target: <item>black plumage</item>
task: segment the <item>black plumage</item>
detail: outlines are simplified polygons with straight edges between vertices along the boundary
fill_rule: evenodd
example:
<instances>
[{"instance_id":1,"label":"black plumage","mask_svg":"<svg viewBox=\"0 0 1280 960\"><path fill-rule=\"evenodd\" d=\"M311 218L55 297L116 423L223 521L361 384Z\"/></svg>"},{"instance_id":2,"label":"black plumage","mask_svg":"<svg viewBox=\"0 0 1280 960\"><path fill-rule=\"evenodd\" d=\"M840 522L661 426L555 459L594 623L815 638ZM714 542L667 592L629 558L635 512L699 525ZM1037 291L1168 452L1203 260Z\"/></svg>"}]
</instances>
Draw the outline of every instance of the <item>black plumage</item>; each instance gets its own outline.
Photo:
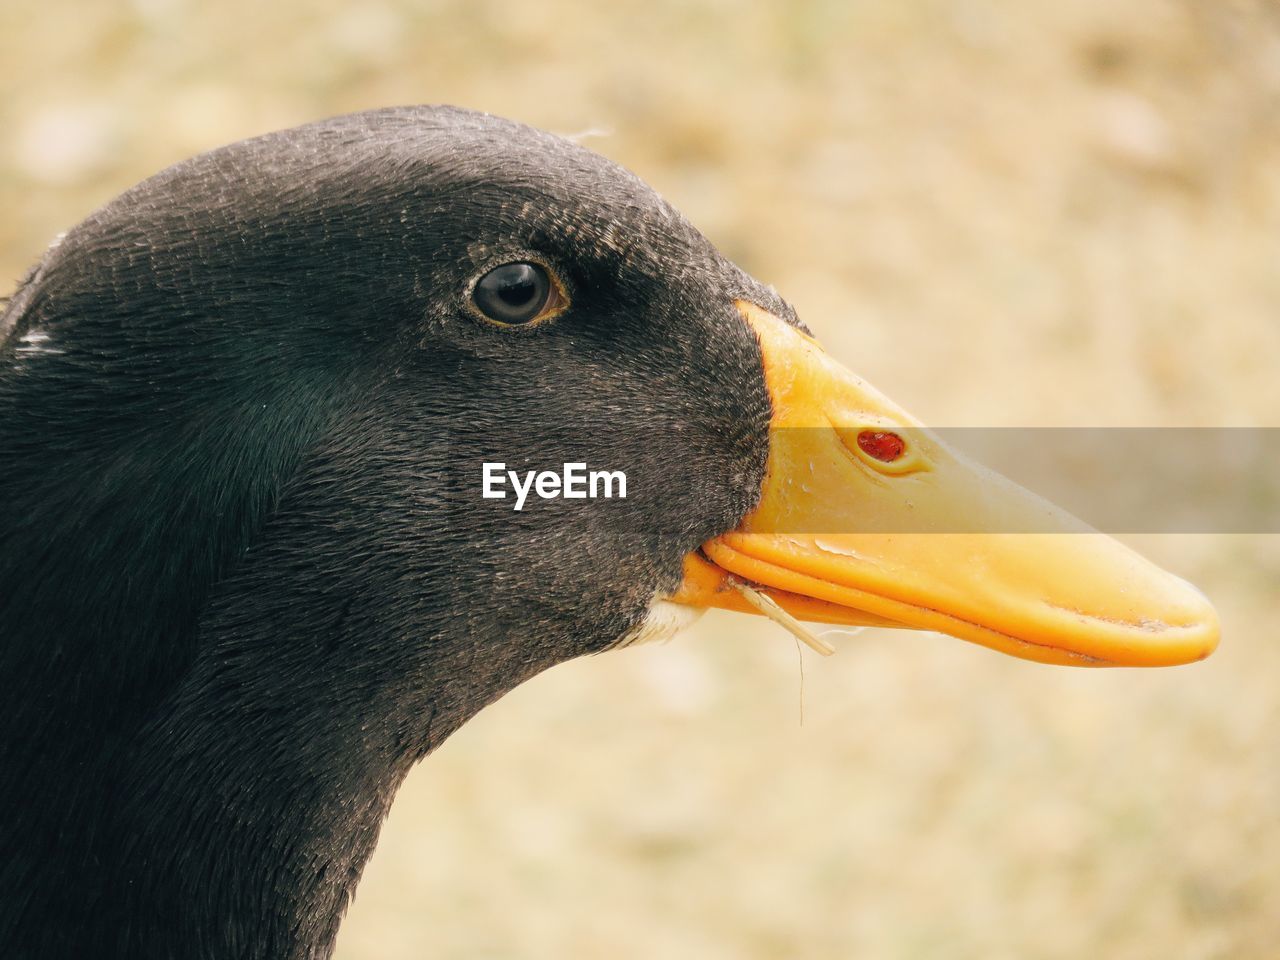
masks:
<instances>
[{"instance_id":1,"label":"black plumage","mask_svg":"<svg viewBox=\"0 0 1280 960\"><path fill-rule=\"evenodd\" d=\"M411 766L484 705L553 663L618 644L645 619L654 596L676 586L684 554L736 524L760 496L770 411L757 343L732 304L742 297L792 319L788 306L725 259L673 209L630 174L582 147L520 125L463 110L421 107L365 112L235 144L177 165L133 188L67 233L23 282L0 321L0 661L6 702L0 714L0 955L6 957L305 958L328 956L341 916L397 787ZM627 500L544 501L523 511L480 498L480 464L492 459L526 469L577 460L628 472ZM562 278L571 307L546 324L501 329L476 317L467 291L486 268L533 258Z\"/></svg>"}]
</instances>

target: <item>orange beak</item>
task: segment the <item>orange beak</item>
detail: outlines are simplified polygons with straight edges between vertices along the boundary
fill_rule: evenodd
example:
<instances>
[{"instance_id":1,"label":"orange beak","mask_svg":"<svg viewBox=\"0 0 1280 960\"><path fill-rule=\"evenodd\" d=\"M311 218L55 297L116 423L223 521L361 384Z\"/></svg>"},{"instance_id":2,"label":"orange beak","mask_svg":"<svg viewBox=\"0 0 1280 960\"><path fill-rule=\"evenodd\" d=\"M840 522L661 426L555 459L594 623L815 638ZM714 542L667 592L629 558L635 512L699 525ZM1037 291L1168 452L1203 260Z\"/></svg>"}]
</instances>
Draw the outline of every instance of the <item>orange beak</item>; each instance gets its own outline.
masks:
<instances>
[{"instance_id":1,"label":"orange beak","mask_svg":"<svg viewBox=\"0 0 1280 960\"><path fill-rule=\"evenodd\" d=\"M1154 666L1188 663L1204 658L1215 649L1220 631L1214 609L1194 587L1008 480L956 454L885 397L830 358L815 341L753 303L738 302L738 308L759 339L773 411L769 459L760 503L736 530L710 540L686 559L684 582L671 599L681 604L755 612L737 585L742 583L765 594L795 618L826 623L889 626L935 630L1027 659L1056 664Z\"/></svg>"}]
</instances>

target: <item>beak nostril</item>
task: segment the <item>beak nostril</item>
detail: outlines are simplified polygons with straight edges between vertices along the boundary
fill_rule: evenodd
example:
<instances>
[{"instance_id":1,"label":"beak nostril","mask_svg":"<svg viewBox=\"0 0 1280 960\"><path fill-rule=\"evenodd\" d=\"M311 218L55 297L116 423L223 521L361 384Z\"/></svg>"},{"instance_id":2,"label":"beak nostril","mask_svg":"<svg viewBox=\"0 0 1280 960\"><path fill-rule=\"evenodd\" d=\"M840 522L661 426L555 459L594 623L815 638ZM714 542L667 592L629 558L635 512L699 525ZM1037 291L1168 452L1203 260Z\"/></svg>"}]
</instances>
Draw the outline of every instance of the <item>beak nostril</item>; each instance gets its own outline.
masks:
<instances>
[{"instance_id":1,"label":"beak nostril","mask_svg":"<svg viewBox=\"0 0 1280 960\"><path fill-rule=\"evenodd\" d=\"M858 434L857 441L859 448L866 454L876 460L887 463L893 462L901 458L905 452L906 446L901 436L896 433L886 431L864 430Z\"/></svg>"}]
</instances>

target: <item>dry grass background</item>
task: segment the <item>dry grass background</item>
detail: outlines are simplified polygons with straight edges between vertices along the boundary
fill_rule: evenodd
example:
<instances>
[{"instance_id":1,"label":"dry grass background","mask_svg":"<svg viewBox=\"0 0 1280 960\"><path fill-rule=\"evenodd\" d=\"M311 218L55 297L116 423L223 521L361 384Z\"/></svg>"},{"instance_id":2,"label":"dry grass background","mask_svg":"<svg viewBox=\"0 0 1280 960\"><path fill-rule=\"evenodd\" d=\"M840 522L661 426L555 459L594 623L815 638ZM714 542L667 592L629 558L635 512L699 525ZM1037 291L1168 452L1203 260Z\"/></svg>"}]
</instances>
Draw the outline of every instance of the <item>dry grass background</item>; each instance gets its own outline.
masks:
<instances>
[{"instance_id":1,"label":"dry grass background","mask_svg":"<svg viewBox=\"0 0 1280 960\"><path fill-rule=\"evenodd\" d=\"M347 110L400 102L457 102L564 132L607 131L590 144L639 171L750 271L780 287L839 357L933 425L1280 425L1280 12L1269 3L1222 0L919 0L644 0L591 5L440 0L359 3L13 0L0 10L0 289L10 288L51 237L116 192L167 163L235 138ZM1206 589L1223 613L1225 645L1207 664L1161 672L1072 672L1020 663L939 636L870 631L844 641L831 661L808 662L802 727L796 649L769 624L713 614L673 644L568 664L517 690L454 737L404 786L339 941L339 958L688 958L1267 958L1280 956L1280 550L1276 537L1147 537L1139 546Z\"/></svg>"}]
</instances>

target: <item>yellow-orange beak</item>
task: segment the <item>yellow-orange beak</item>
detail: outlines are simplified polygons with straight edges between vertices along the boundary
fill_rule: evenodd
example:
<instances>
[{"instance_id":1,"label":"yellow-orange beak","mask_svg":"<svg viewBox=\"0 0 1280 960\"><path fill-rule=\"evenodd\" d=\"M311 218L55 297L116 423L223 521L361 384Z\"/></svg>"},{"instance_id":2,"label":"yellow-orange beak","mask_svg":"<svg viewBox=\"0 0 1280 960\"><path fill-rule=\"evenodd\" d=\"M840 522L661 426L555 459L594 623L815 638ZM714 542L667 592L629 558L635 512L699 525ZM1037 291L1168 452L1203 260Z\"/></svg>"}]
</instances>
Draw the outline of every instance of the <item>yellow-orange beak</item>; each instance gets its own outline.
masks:
<instances>
[{"instance_id":1,"label":"yellow-orange beak","mask_svg":"<svg viewBox=\"0 0 1280 960\"><path fill-rule=\"evenodd\" d=\"M831 359L813 340L753 303L739 302L737 306L759 339L773 411L770 452L761 501L736 530L710 540L686 559L685 578L673 601L694 606L754 611L733 583L745 581L799 619L839 624L863 624L936 630L1020 657L1055 664L1156 666L1187 663L1206 657L1217 645L1219 629L1215 610L1194 587L1008 480L956 454L885 397Z\"/></svg>"}]
</instances>

